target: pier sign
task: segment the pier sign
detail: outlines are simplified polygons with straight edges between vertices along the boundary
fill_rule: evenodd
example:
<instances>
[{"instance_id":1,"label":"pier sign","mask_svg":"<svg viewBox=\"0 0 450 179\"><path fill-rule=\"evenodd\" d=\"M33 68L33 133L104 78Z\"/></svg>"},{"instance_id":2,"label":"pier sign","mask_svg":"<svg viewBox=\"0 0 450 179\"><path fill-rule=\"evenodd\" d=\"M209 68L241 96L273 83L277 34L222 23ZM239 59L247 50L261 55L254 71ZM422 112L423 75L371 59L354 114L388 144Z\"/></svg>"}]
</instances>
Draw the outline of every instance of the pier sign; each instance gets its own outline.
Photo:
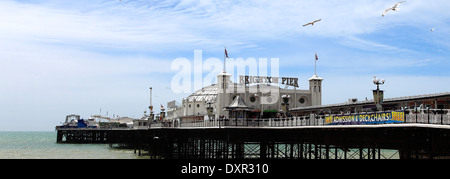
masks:
<instances>
[{"instance_id":1,"label":"pier sign","mask_svg":"<svg viewBox=\"0 0 450 179\"><path fill-rule=\"evenodd\" d=\"M241 75L239 79L241 84L263 83L269 84L272 83L279 83L279 81L280 77L261 76L243 76ZM298 78L281 77L281 83L279 84L283 84L289 86L299 87L298 82Z\"/></svg>"},{"instance_id":2,"label":"pier sign","mask_svg":"<svg viewBox=\"0 0 450 179\"><path fill-rule=\"evenodd\" d=\"M362 114L340 115L326 116L325 119L325 124L328 125L344 125L365 124L369 124L390 123L401 123L405 122L405 115L404 111L393 111L389 112L372 113Z\"/></svg>"}]
</instances>

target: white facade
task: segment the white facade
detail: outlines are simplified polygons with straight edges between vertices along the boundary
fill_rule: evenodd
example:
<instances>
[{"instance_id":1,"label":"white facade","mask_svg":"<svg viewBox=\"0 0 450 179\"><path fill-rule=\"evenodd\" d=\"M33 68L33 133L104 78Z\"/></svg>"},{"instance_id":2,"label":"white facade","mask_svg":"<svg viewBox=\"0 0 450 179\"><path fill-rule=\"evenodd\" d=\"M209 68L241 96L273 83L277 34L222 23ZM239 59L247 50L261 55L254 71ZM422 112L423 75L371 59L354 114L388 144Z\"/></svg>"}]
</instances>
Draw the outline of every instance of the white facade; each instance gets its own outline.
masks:
<instances>
[{"instance_id":1,"label":"white facade","mask_svg":"<svg viewBox=\"0 0 450 179\"><path fill-rule=\"evenodd\" d=\"M318 77L315 73L315 75L309 79L309 83L310 89L309 89L311 96L311 102L310 106L322 105L321 104L322 99L321 101L322 83L321 85L323 78Z\"/></svg>"}]
</instances>

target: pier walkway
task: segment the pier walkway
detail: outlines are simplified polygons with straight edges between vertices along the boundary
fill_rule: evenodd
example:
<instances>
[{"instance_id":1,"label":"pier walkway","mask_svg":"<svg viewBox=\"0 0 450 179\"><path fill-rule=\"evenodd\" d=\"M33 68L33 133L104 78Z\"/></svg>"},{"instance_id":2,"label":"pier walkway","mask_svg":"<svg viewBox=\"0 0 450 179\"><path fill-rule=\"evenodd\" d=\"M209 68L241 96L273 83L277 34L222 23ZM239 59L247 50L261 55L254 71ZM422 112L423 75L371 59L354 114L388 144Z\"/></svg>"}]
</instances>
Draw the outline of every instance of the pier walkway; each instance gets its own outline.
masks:
<instances>
[{"instance_id":1,"label":"pier walkway","mask_svg":"<svg viewBox=\"0 0 450 179\"><path fill-rule=\"evenodd\" d=\"M146 129L117 128L101 129L75 128L57 129L57 143L96 143L117 144L146 154L151 158L176 159L236 159L249 158L272 159L399 159L429 159L450 158L450 114L448 110L429 110L426 112L400 111L401 117L394 117L398 113L386 112L373 113L345 114L332 116L314 115L281 119L247 119L207 120L191 123L161 122L153 123Z\"/></svg>"}]
</instances>

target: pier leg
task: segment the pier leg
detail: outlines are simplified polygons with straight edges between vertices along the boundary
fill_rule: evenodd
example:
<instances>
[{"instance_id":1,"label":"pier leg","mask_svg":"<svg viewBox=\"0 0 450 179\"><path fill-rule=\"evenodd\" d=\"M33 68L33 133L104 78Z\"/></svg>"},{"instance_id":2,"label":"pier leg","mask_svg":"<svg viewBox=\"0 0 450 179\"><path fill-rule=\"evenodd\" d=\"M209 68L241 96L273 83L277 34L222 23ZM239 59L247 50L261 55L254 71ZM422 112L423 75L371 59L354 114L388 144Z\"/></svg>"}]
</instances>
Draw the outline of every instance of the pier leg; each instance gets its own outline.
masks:
<instances>
[{"instance_id":1,"label":"pier leg","mask_svg":"<svg viewBox=\"0 0 450 179\"><path fill-rule=\"evenodd\" d=\"M266 159L267 155L266 157L267 153L267 146L265 142L260 142L260 159Z\"/></svg>"},{"instance_id":2,"label":"pier leg","mask_svg":"<svg viewBox=\"0 0 450 179\"><path fill-rule=\"evenodd\" d=\"M363 149L361 146L359 149L359 159L364 159L363 154Z\"/></svg>"},{"instance_id":3,"label":"pier leg","mask_svg":"<svg viewBox=\"0 0 450 179\"><path fill-rule=\"evenodd\" d=\"M289 151L290 153L290 158L293 159L294 159L294 143L290 143L291 145L291 150Z\"/></svg>"},{"instance_id":4,"label":"pier leg","mask_svg":"<svg viewBox=\"0 0 450 179\"><path fill-rule=\"evenodd\" d=\"M57 130L57 143L61 143L62 142L63 134L62 135L63 131L59 130Z\"/></svg>"}]
</instances>

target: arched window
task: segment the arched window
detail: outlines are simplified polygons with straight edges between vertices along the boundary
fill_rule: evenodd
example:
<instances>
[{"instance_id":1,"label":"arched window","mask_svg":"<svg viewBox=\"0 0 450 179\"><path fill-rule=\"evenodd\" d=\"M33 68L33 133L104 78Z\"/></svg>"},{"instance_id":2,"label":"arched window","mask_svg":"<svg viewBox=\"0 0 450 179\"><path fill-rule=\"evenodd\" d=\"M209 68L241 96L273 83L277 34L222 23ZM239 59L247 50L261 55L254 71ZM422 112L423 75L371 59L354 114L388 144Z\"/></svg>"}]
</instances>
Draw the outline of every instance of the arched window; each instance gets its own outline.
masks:
<instances>
[{"instance_id":1,"label":"arched window","mask_svg":"<svg viewBox=\"0 0 450 179\"><path fill-rule=\"evenodd\" d=\"M305 103L305 99L304 98L300 98L299 101L301 104Z\"/></svg>"}]
</instances>

